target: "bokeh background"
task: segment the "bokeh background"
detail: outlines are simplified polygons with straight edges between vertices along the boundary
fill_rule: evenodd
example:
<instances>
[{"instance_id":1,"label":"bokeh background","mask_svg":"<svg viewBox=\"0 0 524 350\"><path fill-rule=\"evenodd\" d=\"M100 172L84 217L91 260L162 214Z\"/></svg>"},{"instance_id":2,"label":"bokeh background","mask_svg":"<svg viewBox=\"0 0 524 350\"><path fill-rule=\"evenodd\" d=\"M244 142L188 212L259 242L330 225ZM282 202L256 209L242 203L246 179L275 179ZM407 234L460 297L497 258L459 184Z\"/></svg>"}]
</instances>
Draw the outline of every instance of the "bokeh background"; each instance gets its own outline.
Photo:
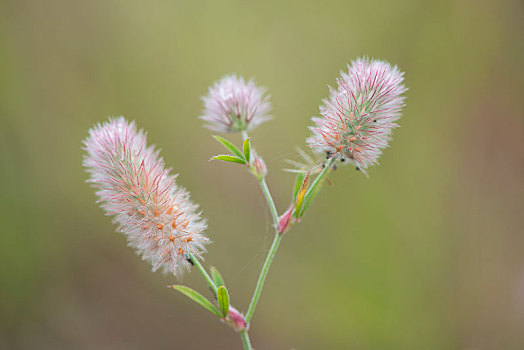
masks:
<instances>
[{"instance_id":1,"label":"bokeh background","mask_svg":"<svg viewBox=\"0 0 524 350\"><path fill-rule=\"evenodd\" d=\"M365 55L389 60L406 72L407 106L392 143L368 178L348 167L335 172L303 221L286 236L274 264L252 324L252 341L257 349L524 349L524 69L524 10L522 1L469 0L451 1L127 1L1 0L0 7L0 349L240 349L239 336L204 310L165 286L176 282L172 277L153 272L127 246L124 238L96 205L94 192L85 182L81 145L90 127L110 116L124 115L148 131L150 142L159 146L167 163L180 173L179 183L188 188L208 219L211 244L205 263L219 267L229 286L233 303L245 311L272 235L269 214L255 181L241 168L207 161L221 149L196 117L201 113L200 97L216 79L233 72L252 78L270 90L275 118L252 134L256 146L271 170L268 179L280 212L289 204L293 176L281 171L287 159L298 159L294 147L303 145L309 123L339 72L352 59ZM197 272L183 278L182 282L207 293L206 286Z\"/></svg>"}]
</instances>

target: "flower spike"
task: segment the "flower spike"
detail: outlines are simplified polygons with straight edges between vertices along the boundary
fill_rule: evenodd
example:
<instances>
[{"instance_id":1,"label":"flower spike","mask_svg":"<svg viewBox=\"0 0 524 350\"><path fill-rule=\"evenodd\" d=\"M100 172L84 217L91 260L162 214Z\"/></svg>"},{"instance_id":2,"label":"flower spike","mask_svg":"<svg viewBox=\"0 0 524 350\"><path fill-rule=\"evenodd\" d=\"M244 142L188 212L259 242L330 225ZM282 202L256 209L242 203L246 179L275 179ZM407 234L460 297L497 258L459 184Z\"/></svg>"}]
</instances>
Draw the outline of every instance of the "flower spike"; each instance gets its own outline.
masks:
<instances>
[{"instance_id":1,"label":"flower spike","mask_svg":"<svg viewBox=\"0 0 524 350\"><path fill-rule=\"evenodd\" d=\"M316 125L310 128L313 134L307 141L310 147L319 152L327 152L348 161L364 172L371 165L376 164L383 148L388 146L392 129L398 126L396 122L400 117L405 98L401 95L407 90L403 84L403 73L395 66L383 61L366 58L360 58L348 65L348 73L341 73L337 89L331 88L331 93L328 99L324 100L320 110L321 117L311 118Z\"/></svg>"},{"instance_id":2,"label":"flower spike","mask_svg":"<svg viewBox=\"0 0 524 350\"><path fill-rule=\"evenodd\" d=\"M83 163L90 175L89 182L97 189L98 201L109 216L114 214L114 221L118 226L118 230L126 235L130 246L136 249L143 259L151 263L154 271L161 269L165 272L179 276L184 267L189 270L190 255L200 257L205 250L204 246L210 242L203 232L207 226L197 211L197 206L191 203L188 192L176 185L175 176L170 174L170 169L165 168L163 160L153 146L147 146L145 133L141 130L137 131L135 124L119 117L97 125L89 131L89 136L84 142L86 154Z\"/></svg>"}]
</instances>

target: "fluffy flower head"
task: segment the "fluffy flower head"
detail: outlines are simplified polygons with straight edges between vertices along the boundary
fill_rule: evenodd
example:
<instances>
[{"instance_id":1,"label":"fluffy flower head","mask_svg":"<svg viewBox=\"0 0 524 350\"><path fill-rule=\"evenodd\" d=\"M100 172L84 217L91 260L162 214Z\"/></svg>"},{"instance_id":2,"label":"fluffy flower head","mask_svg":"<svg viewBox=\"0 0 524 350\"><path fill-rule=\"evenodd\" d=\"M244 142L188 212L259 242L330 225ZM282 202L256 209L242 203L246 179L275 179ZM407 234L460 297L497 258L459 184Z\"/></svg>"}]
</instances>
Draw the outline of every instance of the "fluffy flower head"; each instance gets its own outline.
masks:
<instances>
[{"instance_id":1,"label":"fluffy flower head","mask_svg":"<svg viewBox=\"0 0 524 350\"><path fill-rule=\"evenodd\" d=\"M176 185L175 176L170 174L170 169L165 168L163 160L153 146L147 146L145 133L141 130L137 131L135 124L120 117L108 121L91 129L88 137L84 142L86 154L83 163L90 175L89 181L97 190L98 201L109 216L114 214L114 222L118 224L118 230L126 235L130 246L136 249L143 259L151 263L154 271L161 268L165 272L179 275L184 267L189 268L189 254L199 257L205 251L204 246L210 241L202 234L206 226L197 210L197 206L191 203L188 192Z\"/></svg>"},{"instance_id":2,"label":"fluffy flower head","mask_svg":"<svg viewBox=\"0 0 524 350\"><path fill-rule=\"evenodd\" d=\"M311 118L316 125L310 128L314 134L307 140L310 147L319 152L328 152L352 163L364 172L367 167L376 163L383 149L388 146L392 129L398 126L396 122L400 117L401 109L404 105L404 98L402 94L407 90L403 84L403 75L396 66L392 66L386 62L374 59L360 58L348 65L348 73L342 72L336 89L331 88L330 98L324 100L320 110L321 117Z\"/></svg>"},{"instance_id":3,"label":"fluffy flower head","mask_svg":"<svg viewBox=\"0 0 524 350\"><path fill-rule=\"evenodd\" d=\"M258 125L266 120L270 119L269 113L271 109L269 101L269 96L265 94L265 88L257 87L252 79L246 83L244 79L235 75L231 75L224 77L209 88L208 96L202 97L204 104L204 108L203 115L199 117L208 123L205 126L212 130L220 132L237 132L247 130L251 130Z\"/></svg>"}]
</instances>

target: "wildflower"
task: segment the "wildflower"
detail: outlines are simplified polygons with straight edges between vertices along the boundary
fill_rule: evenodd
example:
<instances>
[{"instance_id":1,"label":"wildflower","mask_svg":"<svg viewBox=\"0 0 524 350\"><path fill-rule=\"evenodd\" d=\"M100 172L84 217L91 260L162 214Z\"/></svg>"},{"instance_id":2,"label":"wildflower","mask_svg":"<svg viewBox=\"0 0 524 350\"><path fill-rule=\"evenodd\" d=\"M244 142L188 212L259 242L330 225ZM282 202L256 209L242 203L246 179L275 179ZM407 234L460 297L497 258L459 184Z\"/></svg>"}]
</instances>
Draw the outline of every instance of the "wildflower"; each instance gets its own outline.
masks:
<instances>
[{"instance_id":1,"label":"wildflower","mask_svg":"<svg viewBox=\"0 0 524 350\"><path fill-rule=\"evenodd\" d=\"M348 73L341 73L337 89L331 88L330 98L324 100L320 110L321 118L317 117L311 119L317 126L310 128L314 134L307 140L310 147L314 148L316 152L326 152L354 164L359 169L363 171L371 165L376 164L383 148L387 147L392 129L398 126L396 122L400 117L401 109L404 105L404 98L402 94L407 90L403 84L403 73L386 62L367 58L360 58L348 65Z\"/></svg>"},{"instance_id":2,"label":"wildflower","mask_svg":"<svg viewBox=\"0 0 524 350\"><path fill-rule=\"evenodd\" d=\"M118 226L118 230L126 235L130 246L136 249L143 259L151 263L154 271L160 269L178 276L184 266L189 269L190 254L199 257L205 250L204 245L210 241L202 233L207 226L197 211L197 206L191 203L188 192L176 185L175 180L176 175L170 175L170 169L165 168L163 160L153 146L148 147L146 143L146 135L143 130L137 131L135 124L120 117L97 125L89 131L89 136L84 142L86 154L83 163L90 175L89 181L97 189L98 201L109 216L114 214L114 221Z\"/></svg>"},{"instance_id":3,"label":"wildflower","mask_svg":"<svg viewBox=\"0 0 524 350\"><path fill-rule=\"evenodd\" d=\"M209 88L208 96L202 97L204 104L204 109L203 114L200 118L207 122L205 126L212 130L220 132L238 132L246 130L251 130L261 123L271 118L268 114L271 108L269 101L269 96L265 94L265 88L257 87L252 79L246 83L243 78L235 75L224 76L220 81L214 83L214 86Z\"/></svg>"}]
</instances>

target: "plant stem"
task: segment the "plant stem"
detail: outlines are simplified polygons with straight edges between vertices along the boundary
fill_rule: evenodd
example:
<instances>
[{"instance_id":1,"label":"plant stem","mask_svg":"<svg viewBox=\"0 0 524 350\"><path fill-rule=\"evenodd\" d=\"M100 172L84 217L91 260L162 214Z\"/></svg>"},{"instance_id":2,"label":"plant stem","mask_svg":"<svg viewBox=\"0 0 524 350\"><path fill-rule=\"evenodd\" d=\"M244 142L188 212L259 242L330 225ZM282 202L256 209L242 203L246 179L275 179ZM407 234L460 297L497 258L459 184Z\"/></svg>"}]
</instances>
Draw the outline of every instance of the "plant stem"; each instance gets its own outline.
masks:
<instances>
[{"instance_id":1,"label":"plant stem","mask_svg":"<svg viewBox=\"0 0 524 350\"><path fill-rule=\"evenodd\" d=\"M273 222L275 226L275 228L277 227L279 218L277 210L270 192L266 182L264 178L263 178L259 180L260 187L265 197L272 216Z\"/></svg>"},{"instance_id":2,"label":"plant stem","mask_svg":"<svg viewBox=\"0 0 524 350\"><path fill-rule=\"evenodd\" d=\"M247 330L243 330L245 331L241 331L240 334L244 349L247 350L251 350L252 348L250 341L250 339Z\"/></svg>"},{"instance_id":3,"label":"plant stem","mask_svg":"<svg viewBox=\"0 0 524 350\"><path fill-rule=\"evenodd\" d=\"M246 314L245 319L248 324L249 325L259 299L266 278L269 271L270 266L275 255L277 251L283 236L278 231L275 235L274 239L265 261L259 276L256 287Z\"/></svg>"},{"instance_id":4,"label":"plant stem","mask_svg":"<svg viewBox=\"0 0 524 350\"><path fill-rule=\"evenodd\" d=\"M255 310L257 304L271 264L274 257L278 249L282 236L280 233L276 232L275 236L265 261L259 276L250 304L246 313L245 319L248 326ZM259 178L258 181L261 189L264 195L270 211L275 229L277 228L279 216L270 191L264 178ZM242 133L242 138L245 139L248 137L248 133L244 130Z\"/></svg>"},{"instance_id":5,"label":"plant stem","mask_svg":"<svg viewBox=\"0 0 524 350\"><path fill-rule=\"evenodd\" d=\"M205 269L200 262L194 255L190 253L189 255L190 259L192 262L198 269L201 273L208 284L216 295L217 293L218 288L215 284L214 282Z\"/></svg>"},{"instance_id":6,"label":"plant stem","mask_svg":"<svg viewBox=\"0 0 524 350\"><path fill-rule=\"evenodd\" d=\"M333 155L328 161L326 165L325 165L323 169L315 179L310 188L310 191L307 192L310 193L316 190L316 188L320 183L331 169L333 164L336 160L337 159L336 155ZM306 194L306 198L307 196L309 194Z\"/></svg>"},{"instance_id":7,"label":"plant stem","mask_svg":"<svg viewBox=\"0 0 524 350\"><path fill-rule=\"evenodd\" d=\"M278 223L278 213L271 194L269 189L265 180L265 178L257 178L258 181L262 191L264 195L272 216L275 227L275 229ZM244 140L248 138L249 136L246 130L242 131L242 139Z\"/></svg>"},{"instance_id":8,"label":"plant stem","mask_svg":"<svg viewBox=\"0 0 524 350\"><path fill-rule=\"evenodd\" d=\"M249 324L253 316L257 304L271 264L281 242L283 235L278 232L276 232L274 239L263 266L259 276L255 290L246 314L245 321ZM312 200L318 189L329 172L336 159L334 155L328 162L324 168L315 179L305 197L305 201ZM264 179L260 179L259 182L267 201L274 220L275 228L278 224L278 215L272 198L270 192Z\"/></svg>"},{"instance_id":9,"label":"plant stem","mask_svg":"<svg viewBox=\"0 0 524 350\"><path fill-rule=\"evenodd\" d=\"M283 237L283 235L277 231L265 261L262 267L252 298L245 316L245 320L249 327L250 322L252 318L263 288L269 269ZM277 228L279 219L278 213L269 189L264 178L262 178L257 180L265 197L272 216L275 229ZM324 168L315 179L306 195L305 194L306 199L311 199L315 195L318 188L330 170L333 164L336 160L336 156L333 156L328 162ZM248 136L247 132L243 132L242 136L245 140ZM247 337L247 331L244 336Z\"/></svg>"},{"instance_id":10,"label":"plant stem","mask_svg":"<svg viewBox=\"0 0 524 350\"><path fill-rule=\"evenodd\" d=\"M277 231L259 276L250 304L246 313L245 319L248 325L253 315L266 279L270 266L277 251L283 236ZM278 213L272 197L264 177L258 181L265 197L272 216L275 228L276 229L278 222Z\"/></svg>"}]
</instances>

